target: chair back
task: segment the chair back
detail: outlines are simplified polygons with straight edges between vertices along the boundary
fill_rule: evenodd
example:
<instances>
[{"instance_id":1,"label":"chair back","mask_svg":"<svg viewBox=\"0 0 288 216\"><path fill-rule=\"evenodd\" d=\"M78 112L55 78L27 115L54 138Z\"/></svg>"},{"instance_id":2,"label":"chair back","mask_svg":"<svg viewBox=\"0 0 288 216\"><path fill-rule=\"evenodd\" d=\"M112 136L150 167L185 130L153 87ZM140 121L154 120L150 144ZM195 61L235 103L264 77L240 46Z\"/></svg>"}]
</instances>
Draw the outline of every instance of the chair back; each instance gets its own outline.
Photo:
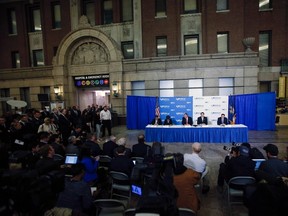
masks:
<instances>
[{"instance_id":1,"label":"chair back","mask_svg":"<svg viewBox=\"0 0 288 216\"><path fill-rule=\"evenodd\" d=\"M236 176L238 177L234 177L230 179L228 183L229 187L233 186L231 188L236 187L240 189L244 189L244 188L246 185L255 183L255 178L248 176Z\"/></svg>"},{"instance_id":2,"label":"chair back","mask_svg":"<svg viewBox=\"0 0 288 216\"><path fill-rule=\"evenodd\" d=\"M179 216L196 216L196 214L192 209L184 208L178 208L179 212Z\"/></svg>"},{"instance_id":3,"label":"chair back","mask_svg":"<svg viewBox=\"0 0 288 216\"><path fill-rule=\"evenodd\" d=\"M123 215L125 210L125 206L124 203L118 200L114 199L98 199L94 201L94 204L96 208L96 216L100 214L100 212L105 211L106 208L108 210L106 211L111 211L111 215L112 213L114 214L116 210L119 214ZM106 214L109 215L109 213Z\"/></svg>"},{"instance_id":4,"label":"chair back","mask_svg":"<svg viewBox=\"0 0 288 216\"><path fill-rule=\"evenodd\" d=\"M136 161L136 164L142 164L144 160L144 158L142 157L132 157L131 159L134 161Z\"/></svg>"},{"instance_id":5,"label":"chair back","mask_svg":"<svg viewBox=\"0 0 288 216\"><path fill-rule=\"evenodd\" d=\"M99 168L103 168L107 170L109 169L111 162L112 158L110 156L106 155L99 155L99 162L98 160L99 164Z\"/></svg>"},{"instance_id":6,"label":"chair back","mask_svg":"<svg viewBox=\"0 0 288 216\"><path fill-rule=\"evenodd\" d=\"M110 171L110 175L112 179L112 180L123 181L129 181L129 179L128 175L122 172Z\"/></svg>"}]
</instances>

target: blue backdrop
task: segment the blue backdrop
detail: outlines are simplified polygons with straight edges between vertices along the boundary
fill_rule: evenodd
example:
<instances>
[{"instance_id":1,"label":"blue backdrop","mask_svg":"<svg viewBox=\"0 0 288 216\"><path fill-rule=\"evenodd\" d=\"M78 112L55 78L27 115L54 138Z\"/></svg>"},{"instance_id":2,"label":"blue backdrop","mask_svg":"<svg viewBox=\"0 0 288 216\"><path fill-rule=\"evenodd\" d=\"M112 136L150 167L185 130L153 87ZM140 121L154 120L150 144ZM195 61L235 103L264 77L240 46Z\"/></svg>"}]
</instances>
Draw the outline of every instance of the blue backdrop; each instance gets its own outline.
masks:
<instances>
[{"instance_id":1,"label":"blue backdrop","mask_svg":"<svg viewBox=\"0 0 288 216\"><path fill-rule=\"evenodd\" d=\"M244 95L237 95L229 96L229 119L231 120L232 114L236 114L236 124L242 124L247 125L249 130L275 130L275 123L276 101L276 97L275 93L270 92L268 93L248 94ZM128 129L145 129L145 126L151 122L155 115L155 108L158 103L158 97L127 96L127 117L126 121ZM160 108L160 113L162 111Z\"/></svg>"}]
</instances>

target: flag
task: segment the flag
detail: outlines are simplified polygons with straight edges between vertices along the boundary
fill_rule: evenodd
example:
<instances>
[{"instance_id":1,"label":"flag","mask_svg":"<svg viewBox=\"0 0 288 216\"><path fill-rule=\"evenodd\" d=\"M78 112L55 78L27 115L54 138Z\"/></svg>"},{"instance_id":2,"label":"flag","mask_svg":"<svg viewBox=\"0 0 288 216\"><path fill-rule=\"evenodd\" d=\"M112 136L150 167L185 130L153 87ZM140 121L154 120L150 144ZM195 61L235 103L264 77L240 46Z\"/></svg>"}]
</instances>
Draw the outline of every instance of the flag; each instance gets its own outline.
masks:
<instances>
[{"instance_id":1,"label":"flag","mask_svg":"<svg viewBox=\"0 0 288 216\"><path fill-rule=\"evenodd\" d=\"M236 117L235 102L235 97L233 96L229 96L229 110L228 117L230 124L236 124Z\"/></svg>"},{"instance_id":2,"label":"flag","mask_svg":"<svg viewBox=\"0 0 288 216\"><path fill-rule=\"evenodd\" d=\"M158 97L157 96L156 101L155 112L155 116L159 116L160 118L160 110Z\"/></svg>"}]
</instances>

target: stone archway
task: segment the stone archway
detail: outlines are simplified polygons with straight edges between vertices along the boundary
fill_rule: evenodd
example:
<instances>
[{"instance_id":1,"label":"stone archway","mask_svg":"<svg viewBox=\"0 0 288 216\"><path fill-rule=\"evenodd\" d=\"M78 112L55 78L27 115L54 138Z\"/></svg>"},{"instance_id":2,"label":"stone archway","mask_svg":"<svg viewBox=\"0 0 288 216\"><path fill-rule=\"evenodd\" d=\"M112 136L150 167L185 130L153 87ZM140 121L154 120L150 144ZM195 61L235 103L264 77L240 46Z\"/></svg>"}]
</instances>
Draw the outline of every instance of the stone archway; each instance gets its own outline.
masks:
<instances>
[{"instance_id":1,"label":"stone archway","mask_svg":"<svg viewBox=\"0 0 288 216\"><path fill-rule=\"evenodd\" d=\"M79 29L72 32L65 36L58 48L57 53L53 61L53 74L55 85L62 87L63 98L65 102L65 106L70 106L75 104L75 88L73 84L73 76L78 75L109 73L110 75L110 80L117 80L120 84L122 81L122 60L123 56L119 46L114 40L99 29L89 27L89 24L82 24ZM124 106L119 104L119 107ZM119 110L120 114L123 111Z\"/></svg>"}]
</instances>

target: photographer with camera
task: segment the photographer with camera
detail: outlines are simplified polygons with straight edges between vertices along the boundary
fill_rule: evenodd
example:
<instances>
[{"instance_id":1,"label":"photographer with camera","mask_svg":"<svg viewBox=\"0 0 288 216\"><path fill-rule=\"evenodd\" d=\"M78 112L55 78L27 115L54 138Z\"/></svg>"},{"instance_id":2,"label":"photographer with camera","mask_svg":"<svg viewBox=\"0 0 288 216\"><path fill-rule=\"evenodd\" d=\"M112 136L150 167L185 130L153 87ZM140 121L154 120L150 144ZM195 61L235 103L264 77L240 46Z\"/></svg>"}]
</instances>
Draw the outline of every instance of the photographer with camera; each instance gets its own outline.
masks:
<instances>
[{"instance_id":1,"label":"photographer with camera","mask_svg":"<svg viewBox=\"0 0 288 216\"><path fill-rule=\"evenodd\" d=\"M232 177L241 176L249 176L254 177L255 173L254 170L255 166L255 162L250 159L249 154L249 149L245 146L234 146L231 148L224 146L224 150L228 151L229 153L225 158L224 163L221 163L220 166L218 175L217 188L220 193L224 192L223 191L224 181L228 182Z\"/></svg>"}]
</instances>

